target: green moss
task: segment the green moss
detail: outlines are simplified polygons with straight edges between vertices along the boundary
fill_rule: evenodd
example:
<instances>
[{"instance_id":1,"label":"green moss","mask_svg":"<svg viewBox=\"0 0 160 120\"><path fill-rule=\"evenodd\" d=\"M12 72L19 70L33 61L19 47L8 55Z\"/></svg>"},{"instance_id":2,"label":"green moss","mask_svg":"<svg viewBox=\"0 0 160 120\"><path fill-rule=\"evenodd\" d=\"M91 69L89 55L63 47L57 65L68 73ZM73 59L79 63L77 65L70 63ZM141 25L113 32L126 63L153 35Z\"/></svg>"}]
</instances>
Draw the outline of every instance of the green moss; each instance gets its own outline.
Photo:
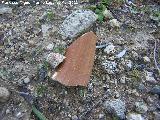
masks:
<instances>
[{"instance_id":1,"label":"green moss","mask_svg":"<svg viewBox=\"0 0 160 120\"><path fill-rule=\"evenodd\" d=\"M85 97L86 91L86 89L83 89L83 88L79 90L79 94L81 97Z\"/></svg>"},{"instance_id":2,"label":"green moss","mask_svg":"<svg viewBox=\"0 0 160 120\"><path fill-rule=\"evenodd\" d=\"M38 85L36 89L36 92L38 96L43 96L43 95L47 89L47 86L43 85Z\"/></svg>"},{"instance_id":3,"label":"green moss","mask_svg":"<svg viewBox=\"0 0 160 120\"><path fill-rule=\"evenodd\" d=\"M129 77L130 76L132 80L140 81L141 79L142 74L141 71L136 70L138 69L134 69L129 73Z\"/></svg>"},{"instance_id":4,"label":"green moss","mask_svg":"<svg viewBox=\"0 0 160 120\"><path fill-rule=\"evenodd\" d=\"M49 19L50 21L54 19L55 15L52 11L48 11L47 14L48 21Z\"/></svg>"},{"instance_id":5,"label":"green moss","mask_svg":"<svg viewBox=\"0 0 160 120\"><path fill-rule=\"evenodd\" d=\"M53 52L63 54L65 53L65 46L61 45L59 45L53 48Z\"/></svg>"}]
</instances>

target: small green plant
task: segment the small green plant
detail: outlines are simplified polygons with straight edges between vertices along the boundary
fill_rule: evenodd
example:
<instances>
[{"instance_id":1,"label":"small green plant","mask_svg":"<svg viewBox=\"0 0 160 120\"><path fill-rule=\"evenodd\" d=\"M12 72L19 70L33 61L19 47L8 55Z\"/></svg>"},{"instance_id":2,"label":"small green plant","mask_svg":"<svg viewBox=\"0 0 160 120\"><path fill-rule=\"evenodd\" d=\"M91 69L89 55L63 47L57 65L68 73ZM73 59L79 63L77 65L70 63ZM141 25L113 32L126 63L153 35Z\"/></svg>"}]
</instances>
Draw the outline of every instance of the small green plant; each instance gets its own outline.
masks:
<instances>
[{"instance_id":1,"label":"small green plant","mask_svg":"<svg viewBox=\"0 0 160 120\"><path fill-rule=\"evenodd\" d=\"M47 13L47 17L50 21L53 20L55 15L54 14L52 11L48 11Z\"/></svg>"},{"instance_id":2,"label":"small green plant","mask_svg":"<svg viewBox=\"0 0 160 120\"><path fill-rule=\"evenodd\" d=\"M129 74L129 75L131 78L131 79L139 81L141 78L141 72L136 69L133 69Z\"/></svg>"},{"instance_id":3,"label":"small green plant","mask_svg":"<svg viewBox=\"0 0 160 120\"><path fill-rule=\"evenodd\" d=\"M153 16L158 18L159 20L160 18L160 11L154 11L153 14Z\"/></svg>"},{"instance_id":4,"label":"small green plant","mask_svg":"<svg viewBox=\"0 0 160 120\"><path fill-rule=\"evenodd\" d=\"M112 2L114 0L101 0L101 2L100 3L106 6L109 6Z\"/></svg>"},{"instance_id":5,"label":"small green plant","mask_svg":"<svg viewBox=\"0 0 160 120\"><path fill-rule=\"evenodd\" d=\"M47 86L42 85L38 85L36 89L36 92L38 96L43 96L43 95L47 89Z\"/></svg>"},{"instance_id":6,"label":"small green plant","mask_svg":"<svg viewBox=\"0 0 160 120\"><path fill-rule=\"evenodd\" d=\"M51 65L45 60L44 59L43 64L47 71L51 69Z\"/></svg>"},{"instance_id":7,"label":"small green plant","mask_svg":"<svg viewBox=\"0 0 160 120\"><path fill-rule=\"evenodd\" d=\"M86 8L89 9L96 13L98 18L98 20L101 24L102 23L105 17L104 14L104 12L108 6L110 6L113 1L111 0L101 0L100 4L99 4L95 6L90 6ZM123 0L118 0L121 1Z\"/></svg>"},{"instance_id":8,"label":"small green plant","mask_svg":"<svg viewBox=\"0 0 160 120\"><path fill-rule=\"evenodd\" d=\"M86 91L85 89L80 89L79 93L81 97L85 97Z\"/></svg>"},{"instance_id":9,"label":"small green plant","mask_svg":"<svg viewBox=\"0 0 160 120\"><path fill-rule=\"evenodd\" d=\"M63 54L65 53L65 47L63 45L59 45L53 48L53 52Z\"/></svg>"}]
</instances>

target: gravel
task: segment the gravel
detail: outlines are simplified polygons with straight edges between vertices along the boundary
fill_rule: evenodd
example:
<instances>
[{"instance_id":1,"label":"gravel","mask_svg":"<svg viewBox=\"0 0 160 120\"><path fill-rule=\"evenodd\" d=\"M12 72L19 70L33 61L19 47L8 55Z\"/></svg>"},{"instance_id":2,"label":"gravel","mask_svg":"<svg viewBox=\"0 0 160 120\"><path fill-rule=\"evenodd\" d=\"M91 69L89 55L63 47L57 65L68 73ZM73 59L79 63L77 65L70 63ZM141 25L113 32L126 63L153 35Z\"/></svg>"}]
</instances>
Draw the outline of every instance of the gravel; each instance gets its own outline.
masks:
<instances>
[{"instance_id":1,"label":"gravel","mask_svg":"<svg viewBox=\"0 0 160 120\"><path fill-rule=\"evenodd\" d=\"M121 100L120 99L117 99L113 100L109 100L105 101L104 105L106 110L110 113L113 114L121 119L125 119L125 115L126 109L125 103Z\"/></svg>"}]
</instances>

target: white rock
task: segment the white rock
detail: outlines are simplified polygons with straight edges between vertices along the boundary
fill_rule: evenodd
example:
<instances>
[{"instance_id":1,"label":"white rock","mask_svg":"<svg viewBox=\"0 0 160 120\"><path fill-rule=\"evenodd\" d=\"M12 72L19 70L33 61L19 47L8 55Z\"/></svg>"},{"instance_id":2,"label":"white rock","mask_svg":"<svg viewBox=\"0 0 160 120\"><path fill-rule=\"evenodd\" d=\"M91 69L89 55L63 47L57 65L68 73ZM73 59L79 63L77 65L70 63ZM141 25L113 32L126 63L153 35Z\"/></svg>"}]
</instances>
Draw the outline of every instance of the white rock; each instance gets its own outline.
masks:
<instances>
[{"instance_id":1,"label":"white rock","mask_svg":"<svg viewBox=\"0 0 160 120\"><path fill-rule=\"evenodd\" d=\"M124 56L127 50L125 49L122 51L117 55L115 56L118 58L120 58Z\"/></svg>"},{"instance_id":2,"label":"white rock","mask_svg":"<svg viewBox=\"0 0 160 120\"><path fill-rule=\"evenodd\" d=\"M114 17L113 16L111 12L107 9L105 9L103 13L103 14L105 17L110 19Z\"/></svg>"},{"instance_id":3,"label":"white rock","mask_svg":"<svg viewBox=\"0 0 160 120\"><path fill-rule=\"evenodd\" d=\"M133 64L131 60L127 60L126 63L127 66L130 70L132 68L132 64Z\"/></svg>"},{"instance_id":4,"label":"white rock","mask_svg":"<svg viewBox=\"0 0 160 120\"><path fill-rule=\"evenodd\" d=\"M145 56L144 58L143 56L144 61L146 62L150 62L150 61L149 57Z\"/></svg>"},{"instance_id":5,"label":"white rock","mask_svg":"<svg viewBox=\"0 0 160 120\"><path fill-rule=\"evenodd\" d=\"M115 27L119 28L120 27L120 23L117 19L113 19L109 21L110 26L112 26L114 28Z\"/></svg>"},{"instance_id":6,"label":"white rock","mask_svg":"<svg viewBox=\"0 0 160 120\"><path fill-rule=\"evenodd\" d=\"M125 84L126 80L126 78L127 77L123 76L120 78L120 83Z\"/></svg>"},{"instance_id":7,"label":"white rock","mask_svg":"<svg viewBox=\"0 0 160 120\"><path fill-rule=\"evenodd\" d=\"M148 71L144 72L146 73L146 81L147 81L151 83L157 83L157 82L153 76L153 72L149 72Z\"/></svg>"},{"instance_id":8,"label":"white rock","mask_svg":"<svg viewBox=\"0 0 160 120\"><path fill-rule=\"evenodd\" d=\"M86 29L90 27L97 19L96 14L90 10L77 10L75 11L67 17L64 21L60 26L58 33L61 34L63 39L69 38L73 38L80 34L82 32Z\"/></svg>"},{"instance_id":9,"label":"white rock","mask_svg":"<svg viewBox=\"0 0 160 120\"><path fill-rule=\"evenodd\" d=\"M108 44L104 50L104 52L108 53L106 54L113 53L115 52L115 46L111 43L109 43L109 46Z\"/></svg>"},{"instance_id":10,"label":"white rock","mask_svg":"<svg viewBox=\"0 0 160 120\"><path fill-rule=\"evenodd\" d=\"M140 115L142 114L133 113L129 113L127 116L127 120L144 120L144 118Z\"/></svg>"},{"instance_id":11,"label":"white rock","mask_svg":"<svg viewBox=\"0 0 160 120\"><path fill-rule=\"evenodd\" d=\"M53 50L54 44L50 44L46 46L46 50Z\"/></svg>"},{"instance_id":12,"label":"white rock","mask_svg":"<svg viewBox=\"0 0 160 120\"><path fill-rule=\"evenodd\" d=\"M23 80L25 84L27 84L31 81L30 80L28 77Z\"/></svg>"},{"instance_id":13,"label":"white rock","mask_svg":"<svg viewBox=\"0 0 160 120\"><path fill-rule=\"evenodd\" d=\"M12 8L3 6L0 6L0 14L12 13Z\"/></svg>"},{"instance_id":14,"label":"white rock","mask_svg":"<svg viewBox=\"0 0 160 120\"><path fill-rule=\"evenodd\" d=\"M102 63L102 64L107 72L109 73L107 74L114 74L117 70L117 63L114 61L110 61L106 60L106 61Z\"/></svg>"},{"instance_id":15,"label":"white rock","mask_svg":"<svg viewBox=\"0 0 160 120\"><path fill-rule=\"evenodd\" d=\"M10 93L7 88L3 87L0 87L0 102L5 102L9 99Z\"/></svg>"},{"instance_id":16,"label":"white rock","mask_svg":"<svg viewBox=\"0 0 160 120\"><path fill-rule=\"evenodd\" d=\"M53 68L56 68L62 61L63 63L63 61L66 57L58 53L51 53L47 55L46 60L47 62L51 64Z\"/></svg>"}]
</instances>

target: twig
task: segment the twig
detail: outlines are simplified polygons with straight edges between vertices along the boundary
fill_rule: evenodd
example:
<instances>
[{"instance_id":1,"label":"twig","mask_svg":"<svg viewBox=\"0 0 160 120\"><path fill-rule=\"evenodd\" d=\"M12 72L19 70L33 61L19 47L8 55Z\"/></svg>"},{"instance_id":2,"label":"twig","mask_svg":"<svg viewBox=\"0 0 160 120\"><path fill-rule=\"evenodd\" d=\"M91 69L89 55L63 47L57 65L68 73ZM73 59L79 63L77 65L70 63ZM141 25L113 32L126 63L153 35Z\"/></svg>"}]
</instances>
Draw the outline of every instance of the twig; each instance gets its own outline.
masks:
<instances>
[{"instance_id":1,"label":"twig","mask_svg":"<svg viewBox=\"0 0 160 120\"><path fill-rule=\"evenodd\" d=\"M157 41L155 40L154 53L154 60L155 66L160 74L160 70L157 63L156 58L156 51L157 47L156 49L157 45Z\"/></svg>"}]
</instances>

